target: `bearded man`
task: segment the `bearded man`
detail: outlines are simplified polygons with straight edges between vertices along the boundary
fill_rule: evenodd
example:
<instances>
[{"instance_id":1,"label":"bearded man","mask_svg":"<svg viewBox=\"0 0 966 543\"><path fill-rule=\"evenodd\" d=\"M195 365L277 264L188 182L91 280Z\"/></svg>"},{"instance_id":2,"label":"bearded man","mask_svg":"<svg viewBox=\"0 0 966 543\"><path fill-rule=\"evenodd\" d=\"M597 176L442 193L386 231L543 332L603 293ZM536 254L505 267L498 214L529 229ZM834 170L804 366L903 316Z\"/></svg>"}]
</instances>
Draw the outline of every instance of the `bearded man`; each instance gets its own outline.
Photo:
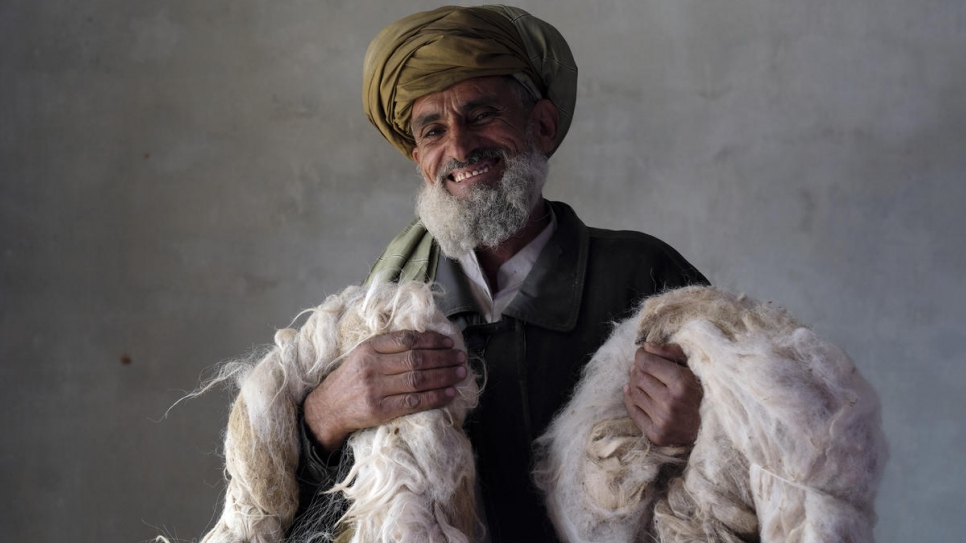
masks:
<instances>
[{"instance_id":1,"label":"bearded man","mask_svg":"<svg viewBox=\"0 0 966 543\"><path fill-rule=\"evenodd\" d=\"M567 401L583 367L608 336L612 322L627 316L641 299L667 289L707 280L673 249L649 235L585 227L568 205L542 199L548 160L570 127L576 96L576 67L566 42L552 26L515 7L489 6L472 8L446 7L409 16L385 28L372 42L365 58L363 100L368 118L399 151L415 162L424 184L417 203L418 218L391 243L370 274L368 281L411 279L438 282L444 293L438 305L463 330L469 353L453 350L451 340L434 333L397 333L378 337L360 346L306 398L303 407L302 512L293 533L312 533L315 520L303 513L311 499L330 499L322 492L334 479L332 466L348 434L404 415L447 405L473 362L486 377L485 388L467 429L477 456L477 473L488 538L492 541L556 541L541 499L530 478L532 441L543 433L555 412ZM652 442L662 445L692 444L699 424L700 387L683 364L685 354L674 346L645 345L637 353L624 395L629 415Z\"/></svg>"}]
</instances>

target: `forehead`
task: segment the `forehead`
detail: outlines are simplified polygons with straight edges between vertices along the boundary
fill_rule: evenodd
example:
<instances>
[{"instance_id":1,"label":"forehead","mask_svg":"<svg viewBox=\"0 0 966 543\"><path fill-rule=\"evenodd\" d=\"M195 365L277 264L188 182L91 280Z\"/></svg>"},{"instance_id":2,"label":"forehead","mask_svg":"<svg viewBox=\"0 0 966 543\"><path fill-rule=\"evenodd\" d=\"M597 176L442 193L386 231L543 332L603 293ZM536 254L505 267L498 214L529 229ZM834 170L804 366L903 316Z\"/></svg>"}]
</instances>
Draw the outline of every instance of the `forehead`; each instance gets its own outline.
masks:
<instances>
[{"instance_id":1,"label":"forehead","mask_svg":"<svg viewBox=\"0 0 966 543\"><path fill-rule=\"evenodd\" d=\"M415 127L426 120L427 116L437 117L447 110L459 111L479 105L489 104L510 105L516 101L516 97L503 76L492 76L468 79L453 85L441 91L422 96L414 102L412 110L412 123Z\"/></svg>"}]
</instances>

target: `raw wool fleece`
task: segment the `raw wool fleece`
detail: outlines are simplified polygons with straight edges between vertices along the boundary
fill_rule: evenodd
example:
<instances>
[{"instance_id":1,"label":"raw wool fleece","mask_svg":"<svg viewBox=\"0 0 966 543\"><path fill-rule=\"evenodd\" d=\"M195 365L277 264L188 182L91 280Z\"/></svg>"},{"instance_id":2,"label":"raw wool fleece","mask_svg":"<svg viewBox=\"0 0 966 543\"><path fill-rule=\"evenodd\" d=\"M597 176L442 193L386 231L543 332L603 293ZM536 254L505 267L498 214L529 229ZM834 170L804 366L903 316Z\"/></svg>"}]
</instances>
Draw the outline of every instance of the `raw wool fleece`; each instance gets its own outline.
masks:
<instances>
[{"instance_id":1,"label":"raw wool fleece","mask_svg":"<svg viewBox=\"0 0 966 543\"><path fill-rule=\"evenodd\" d=\"M779 309L709 287L685 287L647 300L637 316L620 324L585 369L574 396L537 443L539 456L534 478L545 493L549 512L561 538L569 542L589 541L730 542L873 542L874 499L887 456L877 396L845 353L821 339ZM652 446L627 416L622 392L637 346L644 342L680 344L704 390L699 434L688 458L687 449Z\"/></svg>"},{"instance_id":2,"label":"raw wool fleece","mask_svg":"<svg viewBox=\"0 0 966 543\"><path fill-rule=\"evenodd\" d=\"M436 331L452 338L456 349L466 350L460 332L436 309L430 285L412 282L399 285L383 283L368 287L350 287L313 310L301 330L285 329L276 332L274 348L239 378L240 391L231 411L225 441L225 454L228 483L223 514L201 543L281 543L298 507L297 466L300 452L296 410L307 394L340 364L345 354L364 341L376 335L399 330ZM331 491L343 491L351 505L340 522L352 530L352 542L466 542L476 523L474 492L475 472L472 448L462 429L466 414L476 405L479 392L475 377L471 372L457 387L457 398L447 407L398 418L383 425L354 433L347 441L355 460L348 477Z\"/></svg>"}]
</instances>

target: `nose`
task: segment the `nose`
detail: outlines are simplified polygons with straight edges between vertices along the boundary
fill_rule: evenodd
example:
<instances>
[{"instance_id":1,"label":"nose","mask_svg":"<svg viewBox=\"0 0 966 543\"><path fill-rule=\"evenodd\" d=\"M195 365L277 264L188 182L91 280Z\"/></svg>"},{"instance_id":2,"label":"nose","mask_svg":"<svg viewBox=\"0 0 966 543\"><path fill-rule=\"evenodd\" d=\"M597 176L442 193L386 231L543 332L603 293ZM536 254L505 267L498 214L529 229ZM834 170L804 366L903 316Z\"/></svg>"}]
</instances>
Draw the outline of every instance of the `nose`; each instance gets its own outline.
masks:
<instances>
[{"instance_id":1,"label":"nose","mask_svg":"<svg viewBox=\"0 0 966 543\"><path fill-rule=\"evenodd\" d=\"M480 141L478 136L474 130L462 124L458 124L450 129L449 134L449 152L450 156L460 162L467 162L467 158L471 153L479 148Z\"/></svg>"}]
</instances>

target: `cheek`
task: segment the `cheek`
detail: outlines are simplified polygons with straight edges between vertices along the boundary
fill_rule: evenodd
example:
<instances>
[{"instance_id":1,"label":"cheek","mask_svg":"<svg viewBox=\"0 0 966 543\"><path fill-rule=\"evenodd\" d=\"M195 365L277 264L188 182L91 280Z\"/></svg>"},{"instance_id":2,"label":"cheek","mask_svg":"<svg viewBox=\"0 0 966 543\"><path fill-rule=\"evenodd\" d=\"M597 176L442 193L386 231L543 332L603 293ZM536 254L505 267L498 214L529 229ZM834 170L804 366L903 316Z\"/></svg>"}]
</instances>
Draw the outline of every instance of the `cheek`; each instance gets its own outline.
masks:
<instances>
[{"instance_id":1,"label":"cheek","mask_svg":"<svg viewBox=\"0 0 966 543\"><path fill-rule=\"evenodd\" d=\"M422 177L425 183L431 184L434 177L433 173L435 170L433 154L425 149L420 149L418 148L413 150L413 159L417 166L417 170Z\"/></svg>"},{"instance_id":2,"label":"cheek","mask_svg":"<svg viewBox=\"0 0 966 543\"><path fill-rule=\"evenodd\" d=\"M498 130L492 136L493 141L515 153L520 151L525 147L527 138L525 127L526 123L526 119L521 119L517 122L512 122L509 120L502 122Z\"/></svg>"},{"instance_id":3,"label":"cheek","mask_svg":"<svg viewBox=\"0 0 966 543\"><path fill-rule=\"evenodd\" d=\"M438 162L428 159L432 157L424 157L424 160L419 165L419 169L422 174L424 182L430 186L434 183L438 169Z\"/></svg>"},{"instance_id":4,"label":"cheek","mask_svg":"<svg viewBox=\"0 0 966 543\"><path fill-rule=\"evenodd\" d=\"M431 186L434 184L435 177L432 172L425 169L421 169L422 178L425 184Z\"/></svg>"}]
</instances>

